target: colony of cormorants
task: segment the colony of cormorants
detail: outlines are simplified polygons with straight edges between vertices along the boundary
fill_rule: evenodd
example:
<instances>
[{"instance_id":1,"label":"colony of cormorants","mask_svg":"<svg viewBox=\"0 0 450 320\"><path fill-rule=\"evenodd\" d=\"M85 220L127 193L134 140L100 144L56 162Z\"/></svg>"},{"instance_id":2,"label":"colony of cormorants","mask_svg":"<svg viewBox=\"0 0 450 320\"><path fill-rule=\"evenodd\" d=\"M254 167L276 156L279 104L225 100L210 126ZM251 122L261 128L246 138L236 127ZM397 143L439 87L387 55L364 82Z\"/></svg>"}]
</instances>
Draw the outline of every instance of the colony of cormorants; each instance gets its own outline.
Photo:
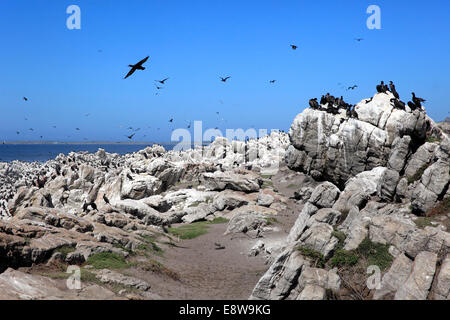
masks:
<instances>
[{"instance_id":1,"label":"colony of cormorants","mask_svg":"<svg viewBox=\"0 0 450 320\"><path fill-rule=\"evenodd\" d=\"M343 96L339 97L335 97L327 93L326 95L322 95L321 99L319 103L316 98L309 100L309 104L312 109L324 111L334 114L339 114L339 110L342 109L346 110L347 117L352 117L357 118L357 114L354 109L354 105L349 104L344 101Z\"/></svg>"},{"instance_id":2,"label":"colony of cormorants","mask_svg":"<svg viewBox=\"0 0 450 320\"><path fill-rule=\"evenodd\" d=\"M325 111L334 114L339 114L339 110L342 109L346 110L347 117L359 118L355 110L355 106L345 102L342 96L337 98L328 93L322 96L319 104L316 98L310 99L309 104L311 108L316 110ZM389 100L393 103L394 107L398 109L405 110L406 104L401 100L394 84L391 80L388 86L382 80L381 83L375 87L378 93L385 93L390 92L395 96ZM417 109L422 111L422 104L425 100L416 96L414 92L412 92L412 101L409 101L407 104L412 111ZM367 103L371 102L373 98L371 98L365 101Z\"/></svg>"}]
</instances>

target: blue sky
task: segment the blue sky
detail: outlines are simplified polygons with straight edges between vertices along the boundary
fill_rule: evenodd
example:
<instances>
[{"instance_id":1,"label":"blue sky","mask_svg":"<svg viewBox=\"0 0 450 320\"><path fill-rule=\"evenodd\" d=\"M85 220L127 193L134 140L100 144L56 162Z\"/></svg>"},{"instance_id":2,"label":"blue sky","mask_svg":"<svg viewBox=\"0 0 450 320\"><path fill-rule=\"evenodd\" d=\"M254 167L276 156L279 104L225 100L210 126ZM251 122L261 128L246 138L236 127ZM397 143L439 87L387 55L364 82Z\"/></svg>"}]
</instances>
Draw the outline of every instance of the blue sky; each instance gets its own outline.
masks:
<instances>
[{"instance_id":1,"label":"blue sky","mask_svg":"<svg viewBox=\"0 0 450 320\"><path fill-rule=\"evenodd\" d=\"M310 98L329 92L335 95L343 95L348 102L355 103L374 94L376 85L381 80L394 80L403 101L409 101L411 91L426 99L427 112L434 119L439 121L450 115L448 93L450 86L450 2L446 0L418 1L366 1L362 0L330 1L236 1L70 0L1 0L0 5L0 22L2 74L0 81L0 140L39 140L41 135L47 140L74 141L93 140L124 141L128 126L142 129L136 133L135 141L169 141L172 129L186 126L188 121L203 120L203 128L260 128L288 130L295 116L307 106ZM66 7L76 3L81 9L81 30L67 30L66 25ZM366 8L373 3L381 8L381 30L368 30ZM139 71L124 81L129 65L147 56L151 56L144 71ZM163 89L155 96L154 80L170 77ZM352 92L341 88L354 84L360 86ZM218 76L232 76L227 83L221 83ZM299 49L292 51L289 44L297 44ZM273 79L278 81L274 84L268 84ZM174 117L173 125L167 121ZM364 38L360 43L353 39Z\"/></svg>"}]
</instances>

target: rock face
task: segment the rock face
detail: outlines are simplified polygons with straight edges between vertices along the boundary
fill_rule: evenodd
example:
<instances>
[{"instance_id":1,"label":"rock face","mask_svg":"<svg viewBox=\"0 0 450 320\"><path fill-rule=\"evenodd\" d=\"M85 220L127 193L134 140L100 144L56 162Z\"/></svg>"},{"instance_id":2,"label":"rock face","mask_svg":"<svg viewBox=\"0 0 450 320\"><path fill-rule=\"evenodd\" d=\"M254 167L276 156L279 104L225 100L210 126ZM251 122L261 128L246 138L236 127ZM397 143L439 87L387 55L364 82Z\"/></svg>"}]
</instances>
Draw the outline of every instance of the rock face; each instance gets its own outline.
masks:
<instances>
[{"instance_id":1,"label":"rock face","mask_svg":"<svg viewBox=\"0 0 450 320\"><path fill-rule=\"evenodd\" d=\"M296 117L289 132L291 143L286 156L287 162L290 167L327 180L337 185L342 185L350 178L361 172L370 170L376 167L385 166L390 162L399 172L402 168L402 161L412 146L412 142L424 140L428 124L424 113L417 111L411 112L395 109L389 99L394 97L390 94L377 94L369 104L364 100L357 104L355 109L359 119L349 118L344 113L336 116L330 113L311 109L307 109ZM409 136L400 142L395 138Z\"/></svg>"},{"instance_id":2,"label":"rock face","mask_svg":"<svg viewBox=\"0 0 450 320\"><path fill-rule=\"evenodd\" d=\"M289 168L306 173L313 178L323 182L313 190L303 187L293 196L304 205L286 239L285 248L257 284L251 296L252 299L326 299L329 289L339 296L340 279L345 273L332 273L330 262L337 249L351 251L357 249L366 238L373 243L389 245L389 253L394 256L393 262L383 274L380 285L372 291L374 299L447 299L450 291L448 255L450 236L447 229L450 212L448 208L450 172L450 138L421 110L397 110L391 102L392 93L375 94L370 102L362 101L355 106L357 118L349 118L343 110L337 115L321 110L307 109L296 117L289 132L291 144L286 151L285 160ZM428 226L421 226L414 214L424 215L430 211L442 215ZM323 281L304 281L312 271ZM310 267L321 256L322 268ZM334 286L323 279L330 279L331 272ZM439 259L444 260L439 268Z\"/></svg>"},{"instance_id":3,"label":"rock face","mask_svg":"<svg viewBox=\"0 0 450 320\"><path fill-rule=\"evenodd\" d=\"M97 285L82 286L81 290L75 290L61 289L62 286L56 281L42 276L31 275L11 269L9 269L0 275L0 299L3 300L58 300L103 300L120 298L113 292Z\"/></svg>"}]
</instances>

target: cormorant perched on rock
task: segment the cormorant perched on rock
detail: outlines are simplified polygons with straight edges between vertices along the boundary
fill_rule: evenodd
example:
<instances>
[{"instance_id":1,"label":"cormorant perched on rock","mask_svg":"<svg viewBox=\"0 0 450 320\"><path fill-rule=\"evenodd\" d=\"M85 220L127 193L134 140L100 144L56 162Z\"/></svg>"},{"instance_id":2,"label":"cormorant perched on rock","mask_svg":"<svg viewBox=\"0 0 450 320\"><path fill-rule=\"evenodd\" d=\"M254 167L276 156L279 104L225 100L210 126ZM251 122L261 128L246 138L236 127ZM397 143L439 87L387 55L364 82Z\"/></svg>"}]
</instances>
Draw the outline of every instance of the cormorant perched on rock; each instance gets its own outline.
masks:
<instances>
[{"instance_id":1,"label":"cormorant perched on rock","mask_svg":"<svg viewBox=\"0 0 450 320\"><path fill-rule=\"evenodd\" d=\"M82 208L83 210L83 212L89 212L89 207L90 205L92 209L96 211L98 211L97 207L95 203L96 202L92 202L88 203L85 201Z\"/></svg>"},{"instance_id":2,"label":"cormorant perched on rock","mask_svg":"<svg viewBox=\"0 0 450 320\"><path fill-rule=\"evenodd\" d=\"M126 175L128 179L133 180L132 176L128 173Z\"/></svg>"},{"instance_id":3,"label":"cormorant perched on rock","mask_svg":"<svg viewBox=\"0 0 450 320\"><path fill-rule=\"evenodd\" d=\"M311 108L316 110L319 109L319 103L317 102L317 98L314 98L309 100L309 104Z\"/></svg>"},{"instance_id":4,"label":"cormorant perched on rock","mask_svg":"<svg viewBox=\"0 0 450 320\"><path fill-rule=\"evenodd\" d=\"M409 100L408 105L412 111L416 109L417 109L416 103L415 105L414 103L410 101Z\"/></svg>"},{"instance_id":5,"label":"cormorant perched on rock","mask_svg":"<svg viewBox=\"0 0 450 320\"><path fill-rule=\"evenodd\" d=\"M399 96L398 92L397 92L394 84L391 80L389 85L390 89L390 90L393 94L396 99L400 99Z\"/></svg>"},{"instance_id":6,"label":"cormorant perched on rock","mask_svg":"<svg viewBox=\"0 0 450 320\"><path fill-rule=\"evenodd\" d=\"M412 100L417 107L420 108L422 106L422 102L426 102L426 100L418 97L416 97L414 92L412 92Z\"/></svg>"},{"instance_id":7,"label":"cormorant perched on rock","mask_svg":"<svg viewBox=\"0 0 450 320\"><path fill-rule=\"evenodd\" d=\"M366 104L371 102L373 99L373 97L372 97L369 99L365 100L365 102Z\"/></svg>"},{"instance_id":8,"label":"cormorant perched on rock","mask_svg":"<svg viewBox=\"0 0 450 320\"><path fill-rule=\"evenodd\" d=\"M395 98L391 98L390 100L393 104L394 102L394 107L398 109L405 110L405 108L406 106L404 102L400 101L400 100Z\"/></svg>"},{"instance_id":9,"label":"cormorant perched on rock","mask_svg":"<svg viewBox=\"0 0 450 320\"><path fill-rule=\"evenodd\" d=\"M106 204L110 204L110 202L106 195L107 194L103 194L103 200L104 200Z\"/></svg>"},{"instance_id":10,"label":"cormorant perched on rock","mask_svg":"<svg viewBox=\"0 0 450 320\"><path fill-rule=\"evenodd\" d=\"M320 105L325 105L327 102L326 98L323 94L320 101Z\"/></svg>"},{"instance_id":11,"label":"cormorant perched on rock","mask_svg":"<svg viewBox=\"0 0 450 320\"><path fill-rule=\"evenodd\" d=\"M388 88L384 83L384 81L380 81L382 82L378 85L376 87L378 93L385 93L390 90Z\"/></svg>"}]
</instances>

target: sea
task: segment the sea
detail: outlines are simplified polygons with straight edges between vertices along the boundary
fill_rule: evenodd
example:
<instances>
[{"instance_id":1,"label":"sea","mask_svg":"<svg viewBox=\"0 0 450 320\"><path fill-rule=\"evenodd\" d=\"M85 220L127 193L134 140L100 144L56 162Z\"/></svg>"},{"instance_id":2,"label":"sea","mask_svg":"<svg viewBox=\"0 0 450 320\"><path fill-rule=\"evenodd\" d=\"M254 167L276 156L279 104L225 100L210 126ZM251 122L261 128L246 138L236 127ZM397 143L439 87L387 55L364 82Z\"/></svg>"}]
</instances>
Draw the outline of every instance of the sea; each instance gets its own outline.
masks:
<instances>
[{"instance_id":1,"label":"sea","mask_svg":"<svg viewBox=\"0 0 450 320\"><path fill-rule=\"evenodd\" d=\"M153 144L0 144L0 162L10 162L16 160L28 162L44 162L53 159L61 153L66 155L71 152L87 151L91 153L96 153L100 147L109 153L117 153L122 155L124 154L136 152L152 145ZM172 144L161 144L166 150L170 150L175 146Z\"/></svg>"}]
</instances>

